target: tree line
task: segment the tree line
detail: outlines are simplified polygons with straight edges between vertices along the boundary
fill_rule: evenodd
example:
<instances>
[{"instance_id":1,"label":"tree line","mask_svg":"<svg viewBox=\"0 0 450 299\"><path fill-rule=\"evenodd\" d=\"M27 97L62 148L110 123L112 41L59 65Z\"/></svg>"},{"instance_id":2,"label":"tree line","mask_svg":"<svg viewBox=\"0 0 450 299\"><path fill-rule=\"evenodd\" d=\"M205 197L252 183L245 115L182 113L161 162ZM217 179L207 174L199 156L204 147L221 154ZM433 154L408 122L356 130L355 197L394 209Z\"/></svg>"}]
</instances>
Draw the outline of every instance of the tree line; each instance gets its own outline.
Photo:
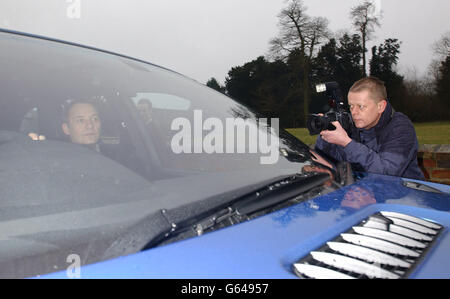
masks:
<instances>
[{"instance_id":1,"label":"tree line","mask_svg":"<svg viewBox=\"0 0 450 299\"><path fill-rule=\"evenodd\" d=\"M288 0L287 5L279 14L279 34L271 40L267 57L261 56L241 66L232 67L223 86L213 77L207 82L208 86L224 93L270 118L279 118L282 126L293 128L305 126L307 115L315 110L314 106L320 96L315 91L315 84L333 81L338 82L345 96L354 81L369 75L378 77L385 82L388 90L389 100L396 110L405 113L415 122L442 120L448 120L450 115L450 32L433 46L437 57L430 66L430 75L426 79L418 78L413 69L407 78L396 71L402 42L394 38L385 39L380 45L374 46L369 50L365 47L372 38L376 28L380 26L381 15L376 13L376 8L372 2L367 0L351 9L349 15L352 21L354 32L345 32L333 35L328 28L328 20L323 17L311 17L306 13L307 9L301 0ZM367 51L372 55L369 61L367 58Z\"/></svg>"}]
</instances>

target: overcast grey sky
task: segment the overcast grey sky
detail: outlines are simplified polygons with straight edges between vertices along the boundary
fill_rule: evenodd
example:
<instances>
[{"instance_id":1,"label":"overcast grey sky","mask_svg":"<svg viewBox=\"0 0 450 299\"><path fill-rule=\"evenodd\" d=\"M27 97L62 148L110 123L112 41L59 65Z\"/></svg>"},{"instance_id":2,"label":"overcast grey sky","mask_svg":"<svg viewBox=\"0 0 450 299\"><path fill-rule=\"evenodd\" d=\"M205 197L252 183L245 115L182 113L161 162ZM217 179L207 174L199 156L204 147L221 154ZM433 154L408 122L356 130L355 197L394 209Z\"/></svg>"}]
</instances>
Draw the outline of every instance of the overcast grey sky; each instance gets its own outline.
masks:
<instances>
[{"instance_id":1,"label":"overcast grey sky","mask_svg":"<svg viewBox=\"0 0 450 299\"><path fill-rule=\"evenodd\" d=\"M278 14L286 4L284 0L0 0L0 27L42 35L80 43L136 57L174 70L203 83L213 76L223 83L231 67L241 65L267 53L269 46L269 40L277 34ZM403 72L411 68L416 68L421 75L425 73L433 55L431 45L446 32L450 31L450 0L374 0L383 11L382 26L375 31L376 38L368 46L377 45L387 38L397 38L402 41L399 70ZM353 33L349 16L350 9L363 0L304 0L309 16L323 16L329 19L332 32L346 29Z\"/></svg>"}]
</instances>

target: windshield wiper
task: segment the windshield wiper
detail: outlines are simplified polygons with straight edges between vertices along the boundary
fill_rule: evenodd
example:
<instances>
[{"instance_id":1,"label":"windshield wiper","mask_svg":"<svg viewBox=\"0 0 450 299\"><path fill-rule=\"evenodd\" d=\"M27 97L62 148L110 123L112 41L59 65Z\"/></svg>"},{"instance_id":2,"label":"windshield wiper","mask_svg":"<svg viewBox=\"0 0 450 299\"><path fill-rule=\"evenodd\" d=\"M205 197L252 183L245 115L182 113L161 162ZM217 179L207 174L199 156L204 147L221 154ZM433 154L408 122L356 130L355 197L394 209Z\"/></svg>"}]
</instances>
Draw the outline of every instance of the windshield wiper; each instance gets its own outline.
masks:
<instances>
[{"instance_id":1,"label":"windshield wiper","mask_svg":"<svg viewBox=\"0 0 450 299\"><path fill-rule=\"evenodd\" d=\"M255 191L239 197L233 200L225 207L215 209L206 215L202 214L177 224L171 223L171 230L151 241L144 249L150 248L158 245L170 239L183 233L189 232L194 235L200 235L209 230L213 229L220 224L226 221L231 225L246 219L253 214L271 208L320 186L331 179L328 173L307 173L305 174L297 174L288 176L280 180L271 183Z\"/></svg>"},{"instance_id":2,"label":"windshield wiper","mask_svg":"<svg viewBox=\"0 0 450 299\"><path fill-rule=\"evenodd\" d=\"M410 181L404 179L403 182L403 186L413 189L422 191L435 193L442 194L446 194L446 193L438 189L427 185L420 182Z\"/></svg>"},{"instance_id":3,"label":"windshield wiper","mask_svg":"<svg viewBox=\"0 0 450 299\"><path fill-rule=\"evenodd\" d=\"M317 187L330 180L330 176L325 173L315 173L313 174L308 174L304 175L300 174L285 179L270 185L252 194L242 197L238 202L233 205L233 209L235 209L238 215L249 215L272 206L282 203L284 201Z\"/></svg>"}]
</instances>

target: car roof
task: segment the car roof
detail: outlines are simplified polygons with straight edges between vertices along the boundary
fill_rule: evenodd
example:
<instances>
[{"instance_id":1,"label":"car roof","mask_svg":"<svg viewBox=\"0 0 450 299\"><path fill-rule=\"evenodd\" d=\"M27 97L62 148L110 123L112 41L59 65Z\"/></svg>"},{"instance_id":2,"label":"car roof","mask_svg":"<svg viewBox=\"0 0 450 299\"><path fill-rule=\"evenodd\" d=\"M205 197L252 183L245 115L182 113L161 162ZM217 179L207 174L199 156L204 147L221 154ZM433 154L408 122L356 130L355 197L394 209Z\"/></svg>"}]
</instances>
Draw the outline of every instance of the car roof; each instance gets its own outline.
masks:
<instances>
[{"instance_id":1,"label":"car roof","mask_svg":"<svg viewBox=\"0 0 450 299\"><path fill-rule=\"evenodd\" d=\"M98 48L96 47L68 41L41 35L28 33L9 29L1 28L0 26L0 32L24 36L34 38L36 38L48 41L60 43L64 44L83 48L96 51L102 52L106 54L109 54L129 59L143 63L169 71L175 73L188 79L193 81L197 81L175 71L153 63L140 59L136 58L123 54L103 49Z\"/></svg>"}]
</instances>

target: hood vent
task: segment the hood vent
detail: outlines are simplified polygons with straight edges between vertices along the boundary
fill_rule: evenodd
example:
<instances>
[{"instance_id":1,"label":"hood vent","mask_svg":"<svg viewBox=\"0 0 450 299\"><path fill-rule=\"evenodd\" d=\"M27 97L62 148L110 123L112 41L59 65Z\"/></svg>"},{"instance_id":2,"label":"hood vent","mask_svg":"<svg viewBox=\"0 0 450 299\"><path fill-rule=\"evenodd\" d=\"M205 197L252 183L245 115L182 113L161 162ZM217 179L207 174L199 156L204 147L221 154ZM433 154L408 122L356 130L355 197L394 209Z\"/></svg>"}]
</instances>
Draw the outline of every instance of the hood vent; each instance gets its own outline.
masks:
<instances>
[{"instance_id":1,"label":"hood vent","mask_svg":"<svg viewBox=\"0 0 450 299\"><path fill-rule=\"evenodd\" d=\"M423 257L442 231L443 227L435 223L411 216L393 212L380 212L371 216L352 228L308 255L293 265L294 272L301 278L347 279L364 278L399 279L407 277Z\"/></svg>"}]
</instances>

